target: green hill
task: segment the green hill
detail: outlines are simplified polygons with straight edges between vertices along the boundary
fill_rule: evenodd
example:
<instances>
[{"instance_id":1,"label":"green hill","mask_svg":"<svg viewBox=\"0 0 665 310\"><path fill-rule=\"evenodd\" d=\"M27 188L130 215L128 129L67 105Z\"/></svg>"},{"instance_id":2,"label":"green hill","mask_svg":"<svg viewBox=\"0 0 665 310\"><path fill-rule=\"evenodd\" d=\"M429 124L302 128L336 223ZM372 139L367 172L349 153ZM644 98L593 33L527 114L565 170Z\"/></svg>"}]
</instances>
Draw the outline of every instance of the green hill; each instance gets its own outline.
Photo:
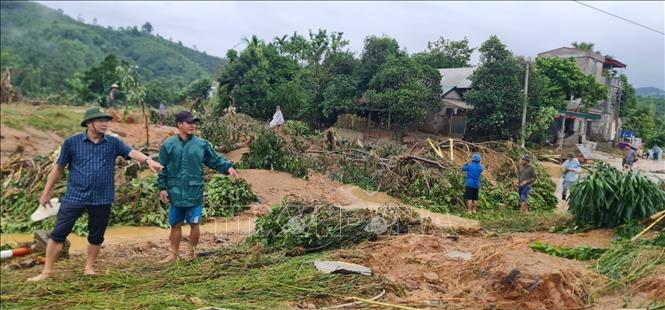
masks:
<instances>
[{"instance_id":1,"label":"green hill","mask_svg":"<svg viewBox=\"0 0 665 310\"><path fill-rule=\"evenodd\" d=\"M656 97L665 98L665 91L655 87L641 87L635 89L638 96L645 97Z\"/></svg>"},{"instance_id":2,"label":"green hill","mask_svg":"<svg viewBox=\"0 0 665 310\"><path fill-rule=\"evenodd\" d=\"M0 27L1 51L1 64L3 71L7 66L12 69L12 84L26 96L40 96L59 92L67 89L67 80L71 78L75 72L81 72L98 63L109 54L114 54L125 60L138 65L140 79L144 82L158 80L168 86L180 86L185 85L196 79L208 76L224 64L225 60L194 50L134 27L114 29L82 23L66 15L59 10L54 10L35 2L11 2L1 1L0 5L1 9Z\"/></svg>"}]
</instances>

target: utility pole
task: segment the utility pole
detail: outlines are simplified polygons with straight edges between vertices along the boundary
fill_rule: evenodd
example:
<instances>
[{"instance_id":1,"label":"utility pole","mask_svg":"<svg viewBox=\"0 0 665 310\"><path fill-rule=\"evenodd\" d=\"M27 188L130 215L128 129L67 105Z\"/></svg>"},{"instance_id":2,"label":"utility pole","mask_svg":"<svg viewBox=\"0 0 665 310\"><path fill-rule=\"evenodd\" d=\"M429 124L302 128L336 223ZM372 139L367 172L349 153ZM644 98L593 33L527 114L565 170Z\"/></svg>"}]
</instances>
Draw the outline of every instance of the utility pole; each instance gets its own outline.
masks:
<instances>
[{"instance_id":1,"label":"utility pole","mask_svg":"<svg viewBox=\"0 0 665 310\"><path fill-rule=\"evenodd\" d=\"M524 85L524 101L522 114L521 143L521 147L523 148L525 147L526 133L526 118L528 99L528 90L529 68L529 62L527 59L526 65L526 69Z\"/></svg>"},{"instance_id":2,"label":"utility pole","mask_svg":"<svg viewBox=\"0 0 665 310\"><path fill-rule=\"evenodd\" d=\"M566 113L562 114L562 123L559 136L560 137L559 142L559 150L562 150L565 136L565 131L566 117ZM569 101L568 107L572 106L573 99L573 95L571 95Z\"/></svg>"}]
</instances>

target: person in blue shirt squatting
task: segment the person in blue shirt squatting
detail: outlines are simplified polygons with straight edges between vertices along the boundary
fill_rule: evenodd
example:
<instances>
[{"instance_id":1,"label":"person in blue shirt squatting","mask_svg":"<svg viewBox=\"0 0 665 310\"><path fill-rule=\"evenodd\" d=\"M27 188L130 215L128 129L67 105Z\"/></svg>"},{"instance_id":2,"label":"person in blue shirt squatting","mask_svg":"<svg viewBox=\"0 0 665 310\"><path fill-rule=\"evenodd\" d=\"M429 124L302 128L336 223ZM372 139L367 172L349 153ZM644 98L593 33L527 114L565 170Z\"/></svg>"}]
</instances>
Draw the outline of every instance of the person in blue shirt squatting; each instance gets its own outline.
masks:
<instances>
[{"instance_id":1,"label":"person in blue shirt squatting","mask_svg":"<svg viewBox=\"0 0 665 310\"><path fill-rule=\"evenodd\" d=\"M108 224L112 204L115 197L115 160L118 155L126 159L130 158L145 163L155 172L161 171L162 165L138 151L132 149L116 137L110 136L105 134L108 129L108 122L113 118L100 107L92 107L85 112L81 125L87 130L67 138L62 145L59 157L49 175L44 189L40 197L40 204L46 207L52 207L49 201L53 187L63 174L65 167L69 168L69 175L67 181L67 189L62 199L61 206L57 214L55 226L47 244L44 268L40 275L28 279L28 281L40 281L48 278L52 271L54 263L67 237L71 232L78 218L85 212L89 214L88 225L89 234L87 238L89 242L84 272L85 275L95 275L94 264L104 240L104 234Z\"/></svg>"},{"instance_id":2,"label":"person in blue shirt squatting","mask_svg":"<svg viewBox=\"0 0 665 310\"><path fill-rule=\"evenodd\" d=\"M179 249L182 233L182 223L190 224L190 248L189 257L193 258L195 254L195 248L199 240L204 190L204 179L203 164L220 172L225 173L235 178L239 176L232 163L214 151L209 142L194 135L196 131L199 120L189 112L183 110L175 115L176 126L179 130L178 135L167 138L162 145L158 161L166 168L159 174L158 181L161 201L170 205L169 212L169 222L171 229L169 238L170 242L170 255L160 262L165 263L176 259L179 255Z\"/></svg>"},{"instance_id":3,"label":"person in blue shirt squatting","mask_svg":"<svg viewBox=\"0 0 665 310\"><path fill-rule=\"evenodd\" d=\"M566 200L568 191L577 181L581 172L581 166L580 161L583 161L583 155L579 153L576 157L572 152L566 155L568 159L562 164L563 179L562 186L562 200Z\"/></svg>"},{"instance_id":4,"label":"person in blue shirt squatting","mask_svg":"<svg viewBox=\"0 0 665 310\"><path fill-rule=\"evenodd\" d=\"M480 183L480 178L482 173L484 169L480 162L482 157L478 154L474 154L472 158L470 163L465 163L462 168L462 171L466 172L466 187L464 195L464 198L467 202L468 211L470 214L474 214L478 212L477 207L479 193Z\"/></svg>"}]
</instances>

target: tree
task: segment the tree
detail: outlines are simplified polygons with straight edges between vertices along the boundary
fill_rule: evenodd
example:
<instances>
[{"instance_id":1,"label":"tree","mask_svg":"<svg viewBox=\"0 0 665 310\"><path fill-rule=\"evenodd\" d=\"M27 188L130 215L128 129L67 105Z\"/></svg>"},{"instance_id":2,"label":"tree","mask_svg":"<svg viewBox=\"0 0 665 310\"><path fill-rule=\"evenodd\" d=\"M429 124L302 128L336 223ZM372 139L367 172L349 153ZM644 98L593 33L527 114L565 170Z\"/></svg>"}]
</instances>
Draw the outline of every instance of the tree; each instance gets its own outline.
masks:
<instances>
[{"instance_id":1,"label":"tree","mask_svg":"<svg viewBox=\"0 0 665 310\"><path fill-rule=\"evenodd\" d=\"M203 78L192 82L184 91L184 97L197 101L203 100L208 98L212 85L211 80L207 78Z\"/></svg>"},{"instance_id":2,"label":"tree","mask_svg":"<svg viewBox=\"0 0 665 310\"><path fill-rule=\"evenodd\" d=\"M284 61L289 61L282 56L279 56L275 46L269 46L255 36L251 38L246 38L247 46L239 55L234 51L227 52L230 60L218 79L220 86L218 94L222 102L222 108L231 104L232 98L239 110L252 116L266 119L270 117L278 104L271 101L274 85L289 79L287 75L294 73Z\"/></svg>"},{"instance_id":3,"label":"tree","mask_svg":"<svg viewBox=\"0 0 665 310\"><path fill-rule=\"evenodd\" d=\"M591 52L595 51L593 50L594 46L594 43L586 42L579 42L579 43L575 41L571 43L572 46L579 49L586 50Z\"/></svg>"},{"instance_id":4,"label":"tree","mask_svg":"<svg viewBox=\"0 0 665 310\"><path fill-rule=\"evenodd\" d=\"M172 86L165 82L160 80L153 80L147 83L146 88L145 103L153 107L157 108L162 103L166 105L173 104L177 103L180 98L180 89L176 87Z\"/></svg>"},{"instance_id":5,"label":"tree","mask_svg":"<svg viewBox=\"0 0 665 310\"><path fill-rule=\"evenodd\" d=\"M355 76L357 61L350 52L343 50L348 44L342 33L334 32L329 33L321 29L316 32L310 31L308 38L295 33L274 38L272 42L266 43L255 36L245 39L247 46L243 51L228 50L227 55L229 63L219 76L220 87L217 95L222 101L220 107L225 107L233 101L238 106L239 110L256 117L270 118L278 104L286 117L306 120L313 124L326 126L335 122L337 114L348 110L352 105L356 90L357 80Z\"/></svg>"},{"instance_id":6,"label":"tree","mask_svg":"<svg viewBox=\"0 0 665 310\"><path fill-rule=\"evenodd\" d=\"M623 87L621 96L620 107L620 116L627 116L631 110L635 109L638 103L638 98L635 90L633 86L629 82L625 74L621 74L618 78L622 81Z\"/></svg>"},{"instance_id":7,"label":"tree","mask_svg":"<svg viewBox=\"0 0 665 310\"><path fill-rule=\"evenodd\" d=\"M622 126L624 129L636 132L639 137L646 141L650 140L657 135L658 124L656 123L655 112L655 104L653 100L650 100L631 111L630 115L626 119Z\"/></svg>"},{"instance_id":8,"label":"tree","mask_svg":"<svg viewBox=\"0 0 665 310\"><path fill-rule=\"evenodd\" d=\"M73 78L68 81L68 85L82 102L94 102L100 105L106 105L110 89L112 84L119 84L119 91L116 95L116 100L121 103L134 104L132 105L141 104L145 96L145 88L139 83L137 73L137 67L125 61L121 60L113 54L110 54L99 64L82 73L75 74Z\"/></svg>"},{"instance_id":9,"label":"tree","mask_svg":"<svg viewBox=\"0 0 665 310\"><path fill-rule=\"evenodd\" d=\"M440 76L437 70L429 66L419 64L407 57L391 58L382 66L370 81L368 89L364 94L370 107L388 110L385 115L390 114L390 121L396 126L406 127L409 123L423 121L428 110L440 108L439 103L441 93Z\"/></svg>"},{"instance_id":10,"label":"tree","mask_svg":"<svg viewBox=\"0 0 665 310\"><path fill-rule=\"evenodd\" d=\"M475 48L469 47L469 42L466 36L463 40L457 41L448 40L442 37L441 37L436 41L428 43L427 51L415 54L414 57L417 62L437 68L449 68L466 67L470 66L470 58Z\"/></svg>"},{"instance_id":11,"label":"tree","mask_svg":"<svg viewBox=\"0 0 665 310\"><path fill-rule=\"evenodd\" d=\"M115 54L110 54L104 58L102 62L86 71L81 73L77 73L68 83L70 87L82 102L94 102L105 106L108 93L112 84L121 82L121 76L119 68L125 66L129 66L128 62L121 61ZM125 101L124 90L121 88L117 99L120 101Z\"/></svg>"},{"instance_id":12,"label":"tree","mask_svg":"<svg viewBox=\"0 0 665 310\"><path fill-rule=\"evenodd\" d=\"M78 72L80 74L101 63L108 54L114 54L119 58L138 66L136 75L141 83L146 84L153 80L165 81L167 87L180 89L180 80L186 85L195 80L208 76L226 61L187 49L157 38L153 28L151 37L140 31L138 36L133 36L131 26L120 32L110 27L95 26L93 17L90 17L89 24L82 23L36 2L16 2L1 1L0 5L2 13L2 42L1 46L3 69L8 62L12 61L12 83L27 98L67 98L65 92L73 90L68 83ZM11 57L17 60L5 59L7 49L11 51ZM31 39L26 39L27 34Z\"/></svg>"},{"instance_id":13,"label":"tree","mask_svg":"<svg viewBox=\"0 0 665 310\"><path fill-rule=\"evenodd\" d=\"M370 81L383 64L394 58L406 57L406 53L400 50L399 44L394 38L386 37L369 36L365 39L363 51L358 69L359 85L359 91L364 92L367 88Z\"/></svg>"},{"instance_id":14,"label":"tree","mask_svg":"<svg viewBox=\"0 0 665 310\"><path fill-rule=\"evenodd\" d=\"M497 37L493 35L481 45L479 50L481 54L479 67L475 70L471 77L471 88L465 95L466 99L474 108L469 113L469 120L467 126L467 138L473 140L518 139L521 126L521 115L523 99L522 84L520 80L521 70L515 57Z\"/></svg>"},{"instance_id":15,"label":"tree","mask_svg":"<svg viewBox=\"0 0 665 310\"><path fill-rule=\"evenodd\" d=\"M550 83L546 93L549 98L558 98L557 100L564 102L569 100L571 96L574 98L582 98L582 105L584 109L596 106L599 100L607 99L607 87L596 82L595 77L591 75L585 75L579 68L573 58L560 58L555 57L551 58L536 58L536 65L537 71L548 79Z\"/></svg>"},{"instance_id":16,"label":"tree","mask_svg":"<svg viewBox=\"0 0 665 310\"><path fill-rule=\"evenodd\" d=\"M565 108L565 102L557 97L550 97L548 91L551 82L547 77L541 74L533 64L529 64L528 95L525 137L526 141L537 144L544 144L549 138L547 131L558 111ZM528 60L523 57L516 57L521 69L519 80L523 82Z\"/></svg>"},{"instance_id":17,"label":"tree","mask_svg":"<svg viewBox=\"0 0 665 310\"><path fill-rule=\"evenodd\" d=\"M212 87L212 83L210 79L205 78L194 81L183 91L179 98L184 98L194 100L190 110L200 112L204 111L201 102L209 97L210 91Z\"/></svg>"},{"instance_id":18,"label":"tree","mask_svg":"<svg viewBox=\"0 0 665 310\"><path fill-rule=\"evenodd\" d=\"M656 144L661 146L665 145L665 98L649 97L636 97L635 106L628 108L622 116L623 121L622 128L628 130L635 131L638 137L641 137L646 146L650 147Z\"/></svg>"},{"instance_id":19,"label":"tree","mask_svg":"<svg viewBox=\"0 0 665 310\"><path fill-rule=\"evenodd\" d=\"M153 27L150 22L146 22L146 23L142 25L141 30L143 32L147 34L151 34L153 30Z\"/></svg>"}]
</instances>

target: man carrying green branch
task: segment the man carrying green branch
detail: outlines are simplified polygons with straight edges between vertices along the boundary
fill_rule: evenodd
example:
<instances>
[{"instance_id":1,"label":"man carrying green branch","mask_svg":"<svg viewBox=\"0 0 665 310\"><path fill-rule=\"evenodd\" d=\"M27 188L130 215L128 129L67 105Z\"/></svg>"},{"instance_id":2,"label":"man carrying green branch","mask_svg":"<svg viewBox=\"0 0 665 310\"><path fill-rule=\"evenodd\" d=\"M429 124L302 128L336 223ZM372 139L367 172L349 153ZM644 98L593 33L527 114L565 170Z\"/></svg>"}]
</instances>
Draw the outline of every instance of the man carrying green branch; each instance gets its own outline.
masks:
<instances>
[{"instance_id":1,"label":"man carrying green branch","mask_svg":"<svg viewBox=\"0 0 665 310\"><path fill-rule=\"evenodd\" d=\"M524 155L521 160L518 175L518 179L515 185L518 187L519 198L521 211L526 214L528 211L528 199L529 193L531 189L537 178L537 176L534 168L531 164L531 159L529 155Z\"/></svg>"},{"instance_id":2,"label":"man carrying green branch","mask_svg":"<svg viewBox=\"0 0 665 310\"><path fill-rule=\"evenodd\" d=\"M239 176L232 163L214 151L209 142L194 135L199 119L193 116L190 112L182 111L175 115L176 126L179 130L179 134L166 139L161 148L159 158L160 163L165 167L158 177L158 187L160 191L160 198L162 202L170 204L169 215L169 222L171 226L170 237L170 255L160 262L170 262L178 257L183 223L190 224L190 258L195 257L195 248L198 242L200 234L199 222L201 222L204 188L204 180L203 165L234 177Z\"/></svg>"},{"instance_id":3,"label":"man carrying green branch","mask_svg":"<svg viewBox=\"0 0 665 310\"><path fill-rule=\"evenodd\" d=\"M93 107L86 111L81 124L86 130L67 138L62 145L59 157L49 175L44 189L39 201L41 205L51 208L50 197L53 187L63 174L65 167L69 170L67 182L67 189L56 217L55 226L47 243L44 269L40 275L28 279L28 281L41 281L49 277L56 259L63 246L64 241L71 232L76 222L86 211L89 215L88 224L88 243L84 275L95 275L94 264L103 243L105 231L107 227L115 194L114 178L116 165L115 161L118 156L146 163L155 172L160 172L163 166L140 152L132 149L119 139L105 134L112 116L99 107Z\"/></svg>"}]
</instances>

